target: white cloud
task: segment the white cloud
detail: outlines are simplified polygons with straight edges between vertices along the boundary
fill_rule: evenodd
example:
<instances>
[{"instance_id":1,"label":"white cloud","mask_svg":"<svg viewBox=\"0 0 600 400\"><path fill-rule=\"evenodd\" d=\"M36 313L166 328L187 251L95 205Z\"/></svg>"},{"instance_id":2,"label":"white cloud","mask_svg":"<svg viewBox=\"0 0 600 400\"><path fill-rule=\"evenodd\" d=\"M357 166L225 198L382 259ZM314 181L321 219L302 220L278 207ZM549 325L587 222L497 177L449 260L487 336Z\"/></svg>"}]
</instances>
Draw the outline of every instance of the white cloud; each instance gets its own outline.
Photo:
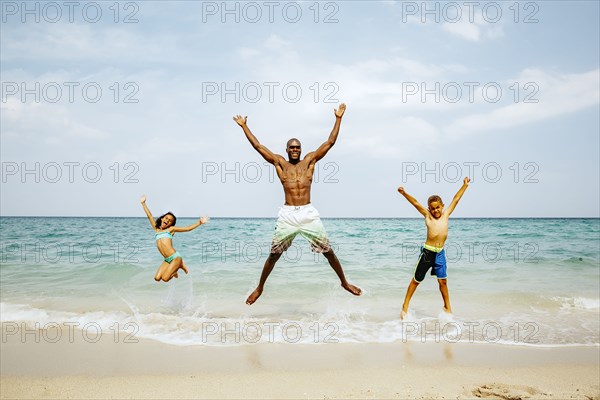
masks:
<instances>
[{"instance_id":1,"label":"white cloud","mask_svg":"<svg viewBox=\"0 0 600 400\"><path fill-rule=\"evenodd\" d=\"M475 8L475 11L471 16L468 8L464 6L461 9L462 14L460 18L454 22L454 15L446 17L446 21L441 24L442 30L463 39L474 42L480 42L483 38L492 40L504 37L503 20L510 17L506 10L503 10L504 18L500 18L495 22L490 22L496 20L496 15L487 16L484 18L484 10Z\"/></svg>"},{"instance_id":2,"label":"white cloud","mask_svg":"<svg viewBox=\"0 0 600 400\"><path fill-rule=\"evenodd\" d=\"M182 57L189 55L189 50L185 47L190 43L178 39L176 35L171 33L164 33L150 37L143 31L117 25L99 28L91 24L62 24L25 24L21 26L11 26L11 35L3 34L0 41L2 48L2 60L10 62L29 60L61 61L61 65L72 65L73 61L89 62L98 61L105 63L109 61L117 61L119 65L142 62L168 64L175 64L181 61ZM193 58L193 62L198 64L202 61ZM192 63L192 59L188 56L187 63Z\"/></svg>"},{"instance_id":3,"label":"white cloud","mask_svg":"<svg viewBox=\"0 0 600 400\"><path fill-rule=\"evenodd\" d=\"M456 119L451 125L444 129L444 132L456 138L461 138L470 134L482 133L493 130L499 130L575 112L591 106L596 105L600 102L600 70L594 70L579 74L565 74L551 73L538 69L525 69L515 81L519 83L521 94L519 102L498 108L490 112L469 115ZM531 95L530 100L538 99L537 103L524 103L526 93ZM535 86L530 86L529 90L523 90L528 82L539 87L539 91L534 94Z\"/></svg>"},{"instance_id":4,"label":"white cloud","mask_svg":"<svg viewBox=\"0 0 600 400\"><path fill-rule=\"evenodd\" d=\"M471 23L467 20L462 20L455 23L451 23L447 22L442 24L442 29L454 35L470 41L478 42L480 39L480 27L473 23Z\"/></svg>"},{"instance_id":5,"label":"white cloud","mask_svg":"<svg viewBox=\"0 0 600 400\"><path fill-rule=\"evenodd\" d=\"M103 140L112 136L107 132L79 121L66 106L57 104L35 103L24 103L14 98L8 98L0 107L2 111L2 131L18 142L42 141L49 143L67 142L77 138L81 138L89 140Z\"/></svg>"},{"instance_id":6,"label":"white cloud","mask_svg":"<svg viewBox=\"0 0 600 400\"><path fill-rule=\"evenodd\" d=\"M250 59L262 54L259 50L253 48L249 48L245 47L246 48L241 48L237 51L241 57L245 59Z\"/></svg>"},{"instance_id":7,"label":"white cloud","mask_svg":"<svg viewBox=\"0 0 600 400\"><path fill-rule=\"evenodd\" d=\"M402 10L399 17L404 22L436 30L440 28L444 31L462 39L473 42L479 42L483 39L496 39L504 36L503 20L512 17L507 7L511 5L493 3L494 7L484 7L478 3L473 3L468 6L464 3L431 1L433 2L383 2Z\"/></svg>"},{"instance_id":8,"label":"white cloud","mask_svg":"<svg viewBox=\"0 0 600 400\"><path fill-rule=\"evenodd\" d=\"M393 124L391 125L378 114L375 119L372 113L366 115L356 117L355 125L348 129L350 133L345 135L343 148L348 149L343 153L366 154L374 157L399 158L406 157L413 155L424 147L427 148L436 144L439 137L438 129L429 122L421 118L406 116L393 117Z\"/></svg>"},{"instance_id":9,"label":"white cloud","mask_svg":"<svg viewBox=\"0 0 600 400\"><path fill-rule=\"evenodd\" d=\"M468 135L512 127L577 111L594 104L598 104L598 70L580 74L549 73L538 69L527 69L515 78L503 83L504 97L512 101L514 82L518 82L521 97L518 103L494 105L483 101L481 84L476 90L475 103L470 103L464 88L460 103L422 101L421 95L411 96L406 101L402 99L403 84L410 82L426 82L427 89L433 87L432 82L442 82L460 81L460 76L469 70L462 65L425 63L406 57L374 58L346 65L302 62L299 55L293 64L284 55L267 52L265 64L255 64L256 73L265 77L278 77L283 81L288 74L308 87L314 75L326 80L330 79L339 86L338 100L348 103L348 110L358 118L367 114L371 120L370 124L355 121L355 125L345 130L345 139L340 150L344 153L360 152L376 157L389 157L425 149L438 144L440 140L456 140ZM323 106L312 104L303 104L302 119L291 115L293 125L309 126L309 130L318 131L323 122ZM268 106L273 110L271 123L282 124L289 118L280 103ZM451 116L450 124L437 114L419 116L418 111L449 111L460 114ZM390 132L389 123L379 123L386 115L394 120L394 132ZM493 106L497 107L489 112L472 113L474 109ZM540 100L537 104L523 102L528 94ZM534 85L539 86L539 91L533 96ZM399 137L395 132L403 132ZM525 86L530 81L533 85Z\"/></svg>"},{"instance_id":10,"label":"white cloud","mask_svg":"<svg viewBox=\"0 0 600 400\"><path fill-rule=\"evenodd\" d=\"M177 138L175 141L169 132L162 132L156 136L150 137L142 142L135 148L116 152L112 158L115 161L129 160L144 161L171 160L176 157L185 156L196 154L205 153L205 144L202 139L188 140Z\"/></svg>"},{"instance_id":11,"label":"white cloud","mask_svg":"<svg viewBox=\"0 0 600 400\"><path fill-rule=\"evenodd\" d=\"M265 41L264 45L267 49L274 50L279 50L290 46L291 42L283 40L282 38L276 35L272 35Z\"/></svg>"}]
</instances>

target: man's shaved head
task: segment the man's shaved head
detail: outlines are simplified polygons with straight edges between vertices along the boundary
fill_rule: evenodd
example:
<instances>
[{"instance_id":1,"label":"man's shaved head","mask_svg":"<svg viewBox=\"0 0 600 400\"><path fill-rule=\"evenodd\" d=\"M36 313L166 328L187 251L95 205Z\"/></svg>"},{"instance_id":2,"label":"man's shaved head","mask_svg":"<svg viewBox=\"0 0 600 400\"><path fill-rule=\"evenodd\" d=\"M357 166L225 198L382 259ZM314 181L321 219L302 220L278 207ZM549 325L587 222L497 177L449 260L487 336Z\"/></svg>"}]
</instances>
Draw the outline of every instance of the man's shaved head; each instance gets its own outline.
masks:
<instances>
[{"instance_id":1,"label":"man's shaved head","mask_svg":"<svg viewBox=\"0 0 600 400\"><path fill-rule=\"evenodd\" d=\"M289 147L291 143L295 141L296 142L298 142L298 145L301 145L299 140L296 138L292 138L287 141L286 147Z\"/></svg>"}]
</instances>

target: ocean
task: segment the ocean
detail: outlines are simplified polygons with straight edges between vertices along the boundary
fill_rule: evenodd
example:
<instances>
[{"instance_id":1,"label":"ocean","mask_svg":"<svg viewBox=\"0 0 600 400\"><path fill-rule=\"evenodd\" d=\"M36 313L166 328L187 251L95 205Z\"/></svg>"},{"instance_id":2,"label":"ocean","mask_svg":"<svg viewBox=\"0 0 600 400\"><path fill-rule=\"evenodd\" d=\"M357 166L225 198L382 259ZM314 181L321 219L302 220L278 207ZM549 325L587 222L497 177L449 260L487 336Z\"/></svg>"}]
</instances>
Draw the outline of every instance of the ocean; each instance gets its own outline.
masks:
<instances>
[{"instance_id":1,"label":"ocean","mask_svg":"<svg viewBox=\"0 0 600 400\"><path fill-rule=\"evenodd\" d=\"M154 243L154 233L146 218L0 217L0 318L3 324L3 337L36 328L46 331L75 327L91 337L98 333L124 335L129 341L144 338L181 346L237 346L261 343L329 343L450 342L494 343L509 346L599 346L600 327L600 219L451 219L446 251L448 264L448 285L454 315L442 313L443 304L435 277L427 275L412 298L409 317L403 322L398 317L426 232L423 219L322 219L349 281L363 289L363 295L356 298L341 288L338 279L322 255L312 253L309 244L300 235L273 270L262 295L254 305L248 307L244 301L257 284L269 247L275 224L275 218L216 218L194 231L176 234L173 242L191 272L167 283L154 281L153 276L162 259ZM196 219L178 218L177 226L192 224Z\"/></svg>"}]
</instances>

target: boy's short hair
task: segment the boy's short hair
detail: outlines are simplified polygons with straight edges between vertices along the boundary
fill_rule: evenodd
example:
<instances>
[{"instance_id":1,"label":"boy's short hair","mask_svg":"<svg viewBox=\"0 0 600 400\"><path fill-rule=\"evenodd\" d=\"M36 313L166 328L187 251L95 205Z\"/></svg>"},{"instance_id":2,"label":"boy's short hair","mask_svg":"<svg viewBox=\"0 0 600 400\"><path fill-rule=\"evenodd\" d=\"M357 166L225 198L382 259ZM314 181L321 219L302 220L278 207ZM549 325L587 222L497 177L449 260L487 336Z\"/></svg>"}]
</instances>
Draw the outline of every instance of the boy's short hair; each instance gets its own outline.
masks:
<instances>
[{"instance_id":1,"label":"boy's short hair","mask_svg":"<svg viewBox=\"0 0 600 400\"><path fill-rule=\"evenodd\" d=\"M442 204L443 204L443 202L440 196L436 195L433 195L429 197L427 202L428 206L433 202L437 201L438 202Z\"/></svg>"}]
</instances>

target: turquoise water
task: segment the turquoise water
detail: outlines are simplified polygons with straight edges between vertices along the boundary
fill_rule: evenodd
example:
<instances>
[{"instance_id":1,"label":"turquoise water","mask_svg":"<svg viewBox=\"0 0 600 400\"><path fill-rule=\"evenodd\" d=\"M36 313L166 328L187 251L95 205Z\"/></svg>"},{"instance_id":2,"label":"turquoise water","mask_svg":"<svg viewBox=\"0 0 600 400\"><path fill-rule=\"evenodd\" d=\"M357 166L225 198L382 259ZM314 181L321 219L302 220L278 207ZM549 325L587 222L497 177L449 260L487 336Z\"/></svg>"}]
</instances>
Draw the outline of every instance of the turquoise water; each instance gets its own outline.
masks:
<instances>
[{"instance_id":1,"label":"turquoise water","mask_svg":"<svg viewBox=\"0 0 600 400\"><path fill-rule=\"evenodd\" d=\"M1 255L0 264L1 322L47 327L69 323L81 328L91 323L104 331L118 329L136 336L179 345L238 345L259 342L325 343L346 342L438 341L485 342L533 346L598 345L600 328L600 219L452 219L446 249L448 261L448 282L454 315L450 317L441 313L442 302L435 277L428 276L418 288L412 300L409 318L402 324L399 319L402 302L418 256L418 248L426 235L423 219L324 219L324 225L349 280L363 289L364 295L356 298L344 291L323 256L311 253L309 244L300 236L276 266L260 299L252 306L245 305L245 298L255 288L267 254L276 219L212 219L209 224L191 232L175 234L174 247L181 253L191 273L167 283L156 283L152 278L162 259L156 248L152 230L145 218L35 218L1 217L0 222ZM195 223L195 219L178 218L179 226Z\"/></svg>"}]
</instances>

